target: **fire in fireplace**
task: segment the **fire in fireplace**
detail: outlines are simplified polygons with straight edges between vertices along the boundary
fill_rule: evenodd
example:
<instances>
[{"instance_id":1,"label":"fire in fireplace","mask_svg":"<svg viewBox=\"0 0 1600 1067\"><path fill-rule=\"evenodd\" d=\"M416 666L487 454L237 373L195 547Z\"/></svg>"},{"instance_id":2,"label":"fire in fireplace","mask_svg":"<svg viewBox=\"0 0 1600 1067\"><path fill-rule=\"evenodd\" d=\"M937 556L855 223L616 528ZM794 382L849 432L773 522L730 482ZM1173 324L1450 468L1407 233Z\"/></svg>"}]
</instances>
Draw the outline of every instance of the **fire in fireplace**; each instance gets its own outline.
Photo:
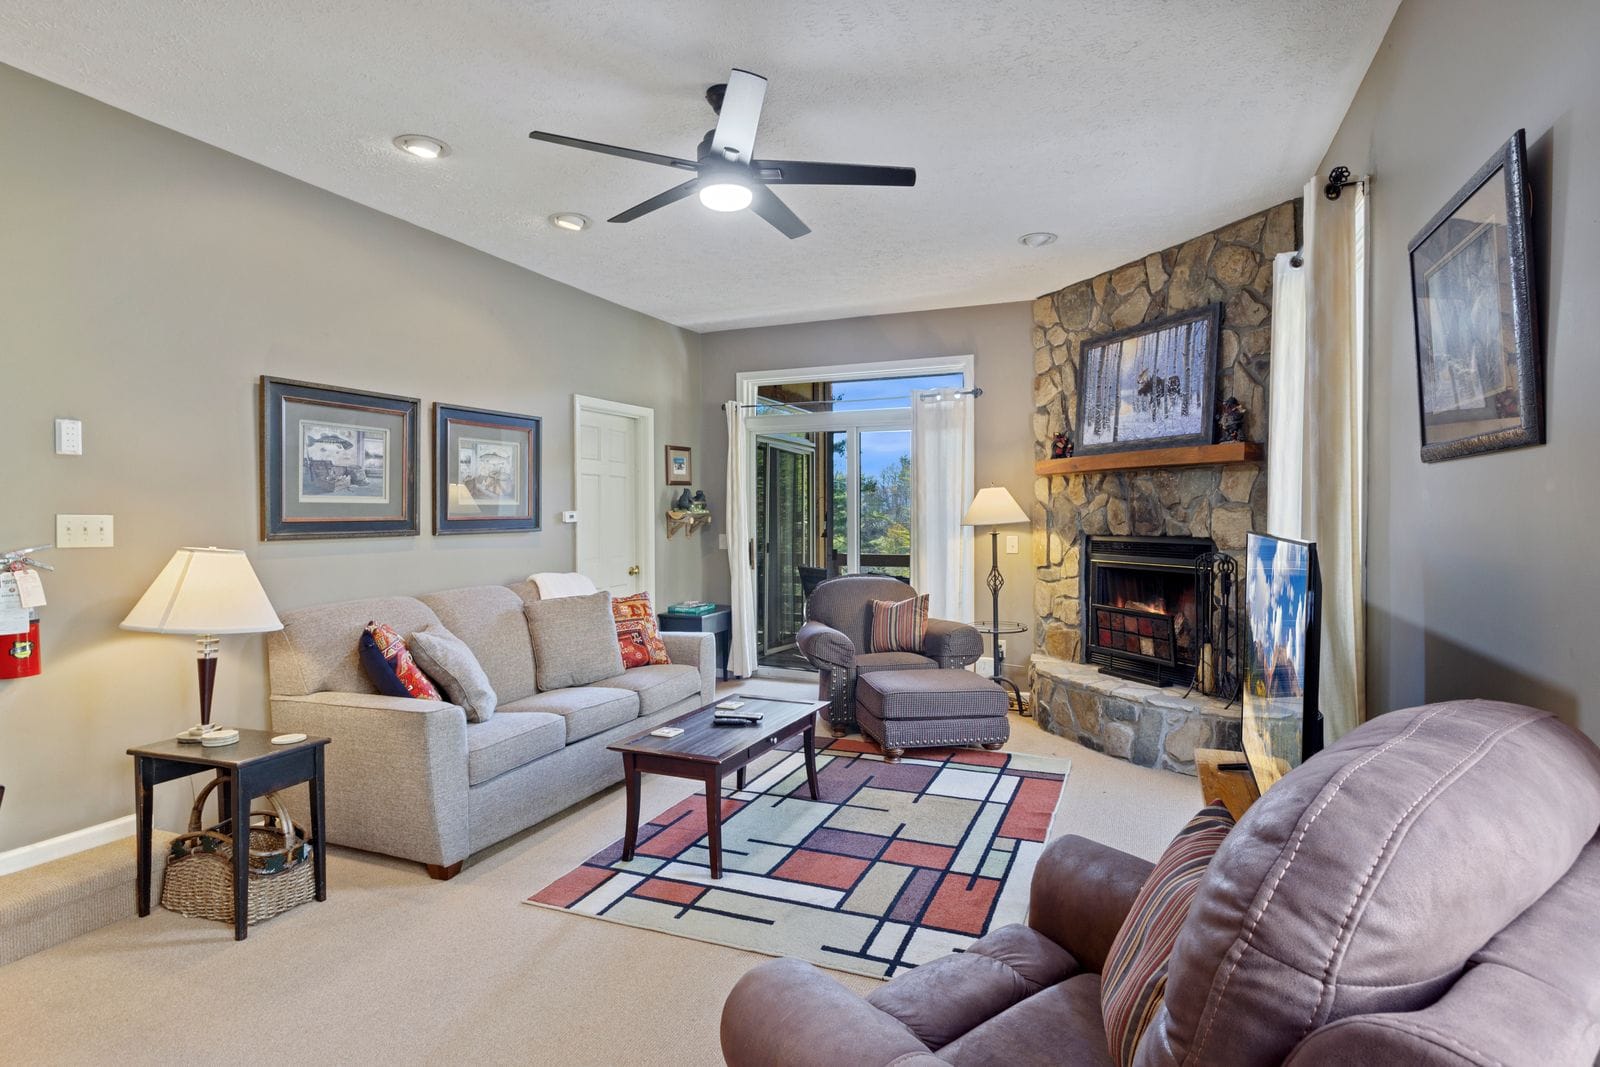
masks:
<instances>
[{"instance_id":1,"label":"fire in fireplace","mask_svg":"<svg viewBox=\"0 0 1600 1067\"><path fill-rule=\"evenodd\" d=\"M1085 536L1082 557L1085 562L1082 602L1085 660L1100 665L1103 672L1161 686L1192 681L1200 658L1200 593L1195 561L1215 550L1211 539L1182 537Z\"/></svg>"}]
</instances>

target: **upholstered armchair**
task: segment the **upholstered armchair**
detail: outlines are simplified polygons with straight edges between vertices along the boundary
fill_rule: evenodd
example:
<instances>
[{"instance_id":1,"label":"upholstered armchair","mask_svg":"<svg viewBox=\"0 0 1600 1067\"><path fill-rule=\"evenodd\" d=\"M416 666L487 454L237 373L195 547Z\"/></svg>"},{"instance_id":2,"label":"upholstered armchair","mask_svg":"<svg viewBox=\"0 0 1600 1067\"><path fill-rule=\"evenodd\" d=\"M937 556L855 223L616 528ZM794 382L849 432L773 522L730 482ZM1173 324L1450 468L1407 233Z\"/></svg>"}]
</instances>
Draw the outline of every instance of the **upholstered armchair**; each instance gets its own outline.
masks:
<instances>
[{"instance_id":1,"label":"upholstered armchair","mask_svg":"<svg viewBox=\"0 0 1600 1067\"><path fill-rule=\"evenodd\" d=\"M870 640L873 600L902 601L919 595L911 586L894 578L874 575L849 575L822 581L806 601L806 621L796 638L800 651L819 672L819 698L829 700L828 720L835 737L857 730L855 707L855 683L859 675L877 671L937 668L967 668L982 655L982 637L970 624L929 618L922 652L871 652Z\"/></svg>"}]
</instances>

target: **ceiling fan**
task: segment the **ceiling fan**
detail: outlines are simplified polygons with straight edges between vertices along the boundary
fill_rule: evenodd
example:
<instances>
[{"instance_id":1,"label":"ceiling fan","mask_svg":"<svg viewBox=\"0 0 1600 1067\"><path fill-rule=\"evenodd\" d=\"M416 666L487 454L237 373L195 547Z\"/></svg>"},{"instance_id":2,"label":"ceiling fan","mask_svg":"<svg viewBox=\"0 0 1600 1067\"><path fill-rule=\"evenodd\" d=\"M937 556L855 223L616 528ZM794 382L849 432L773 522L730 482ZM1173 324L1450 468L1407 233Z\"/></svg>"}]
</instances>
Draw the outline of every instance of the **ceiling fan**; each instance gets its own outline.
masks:
<instances>
[{"instance_id":1,"label":"ceiling fan","mask_svg":"<svg viewBox=\"0 0 1600 1067\"><path fill-rule=\"evenodd\" d=\"M626 223L694 194L711 210L730 212L748 208L793 240L811 231L768 187L774 185L815 185L914 186L916 177L914 168L816 162L754 159L753 147L767 83L765 78L744 70L732 69L728 82L709 87L705 97L718 118L715 128L704 134L695 161L538 131L529 134L534 139L694 172L693 178L609 218L610 223Z\"/></svg>"}]
</instances>

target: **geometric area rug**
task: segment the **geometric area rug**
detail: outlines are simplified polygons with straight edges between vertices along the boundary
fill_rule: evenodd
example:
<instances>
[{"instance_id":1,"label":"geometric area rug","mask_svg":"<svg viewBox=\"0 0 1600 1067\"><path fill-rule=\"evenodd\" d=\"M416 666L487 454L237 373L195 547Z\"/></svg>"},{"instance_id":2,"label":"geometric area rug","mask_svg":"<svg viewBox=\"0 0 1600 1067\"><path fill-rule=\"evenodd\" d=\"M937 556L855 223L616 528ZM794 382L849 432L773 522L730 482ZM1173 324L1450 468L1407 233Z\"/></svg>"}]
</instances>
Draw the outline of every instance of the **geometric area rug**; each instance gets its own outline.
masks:
<instances>
[{"instance_id":1,"label":"geometric area rug","mask_svg":"<svg viewBox=\"0 0 1600 1067\"><path fill-rule=\"evenodd\" d=\"M776 956L797 956L824 967L884 978L968 946L990 929L1025 920L1031 878L1071 765L1064 759L973 749L919 750L890 765L870 741L835 739L817 749L819 801L810 800L801 754L793 751L741 790L725 789L722 805L723 877L710 879L703 792L676 804L640 827L634 860L623 862L620 839L528 899L531 904Z\"/></svg>"}]
</instances>

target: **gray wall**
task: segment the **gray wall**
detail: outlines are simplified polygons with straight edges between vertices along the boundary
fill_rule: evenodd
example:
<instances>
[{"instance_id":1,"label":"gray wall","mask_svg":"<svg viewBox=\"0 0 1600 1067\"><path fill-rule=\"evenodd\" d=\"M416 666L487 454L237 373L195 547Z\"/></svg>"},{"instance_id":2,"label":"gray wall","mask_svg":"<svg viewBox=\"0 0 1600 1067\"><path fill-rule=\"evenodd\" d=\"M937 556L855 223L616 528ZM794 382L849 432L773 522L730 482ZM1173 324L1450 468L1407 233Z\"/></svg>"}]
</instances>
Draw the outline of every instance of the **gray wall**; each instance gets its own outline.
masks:
<instances>
[{"instance_id":1,"label":"gray wall","mask_svg":"<svg viewBox=\"0 0 1600 1067\"><path fill-rule=\"evenodd\" d=\"M1029 302L1001 304L719 332L703 335L704 464L697 476L717 499L725 495L726 436L720 404L735 397L737 372L814 367L956 355L975 355L975 382L985 390L975 407L976 485L1003 484L1026 511L1032 501L1032 322ZM1001 530L1002 616L1031 626L1034 620L1032 538L1026 527ZM707 556L705 568L708 594L725 600L730 582L725 554L715 550L720 521L700 543ZM984 534L975 539L975 603L980 618L990 617L990 596L983 582L990 565L989 537ZM1008 665L1023 677L1032 641L1031 632L1008 638ZM1019 552L1005 555L1005 534L1018 535Z\"/></svg>"},{"instance_id":2,"label":"gray wall","mask_svg":"<svg viewBox=\"0 0 1600 1067\"><path fill-rule=\"evenodd\" d=\"M177 546L193 544L244 548L279 609L338 599L509 581L540 569L570 569L576 546L558 511L572 507L572 393L578 392L655 407L657 443L700 444L699 337L595 298L2 66L0 71L0 351L6 412L0 420L0 547L51 541L56 512L115 514L116 548L49 552L59 571L46 579L41 678L0 683L0 850L127 814L131 805L129 746L174 733L197 719L192 641L124 632L116 626ZM543 416L543 530L539 533L262 544L257 539L255 382L262 373L419 397L521 412ZM215 717L226 724L265 726L264 652L261 638L224 638ZM701 544L664 540L657 546L662 598L679 599L703 590ZM85 456L54 456L51 420L59 415L84 419ZM159 813L168 825L185 809L189 790L167 785ZM423 426L421 484L428 486L430 435Z\"/></svg>"},{"instance_id":3,"label":"gray wall","mask_svg":"<svg viewBox=\"0 0 1600 1067\"><path fill-rule=\"evenodd\" d=\"M1600 421L1593 415L1600 392L1600 216L1595 209L1595 175L1600 172L1600 70L1594 44L1600 37L1600 6L1590 1L1510 4L1487 0L1405 0L1323 163L1372 174L1372 385L1369 538L1369 700L1373 713L1458 696L1494 697L1543 706L1600 738L1599 592L1593 546L1600 523ZM1429 465L1420 463L1416 371L1406 245L1430 217L1519 126L1527 129L1545 356L1548 445Z\"/></svg>"}]
</instances>

